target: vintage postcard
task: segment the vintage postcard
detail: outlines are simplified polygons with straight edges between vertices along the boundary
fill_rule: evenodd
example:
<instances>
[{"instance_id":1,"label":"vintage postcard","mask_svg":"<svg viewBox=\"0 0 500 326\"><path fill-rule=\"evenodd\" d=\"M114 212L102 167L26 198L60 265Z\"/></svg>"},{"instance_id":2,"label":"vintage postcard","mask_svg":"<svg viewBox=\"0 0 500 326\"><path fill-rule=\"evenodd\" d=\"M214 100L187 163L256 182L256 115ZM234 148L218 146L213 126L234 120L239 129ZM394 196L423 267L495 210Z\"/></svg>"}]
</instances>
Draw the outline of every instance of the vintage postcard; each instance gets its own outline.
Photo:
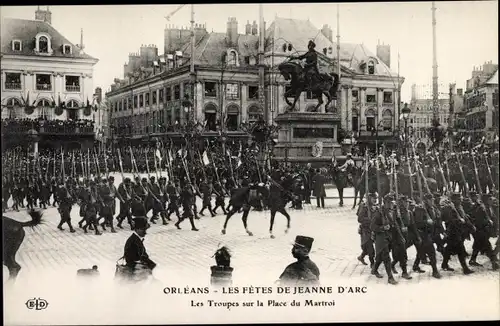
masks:
<instances>
[{"instance_id":1,"label":"vintage postcard","mask_svg":"<svg viewBox=\"0 0 500 326\"><path fill-rule=\"evenodd\" d=\"M500 316L499 232L498 35L498 1L425 2L131 5L1 7L1 103L4 324L11 325L197 324L499 320Z\"/></svg>"}]
</instances>

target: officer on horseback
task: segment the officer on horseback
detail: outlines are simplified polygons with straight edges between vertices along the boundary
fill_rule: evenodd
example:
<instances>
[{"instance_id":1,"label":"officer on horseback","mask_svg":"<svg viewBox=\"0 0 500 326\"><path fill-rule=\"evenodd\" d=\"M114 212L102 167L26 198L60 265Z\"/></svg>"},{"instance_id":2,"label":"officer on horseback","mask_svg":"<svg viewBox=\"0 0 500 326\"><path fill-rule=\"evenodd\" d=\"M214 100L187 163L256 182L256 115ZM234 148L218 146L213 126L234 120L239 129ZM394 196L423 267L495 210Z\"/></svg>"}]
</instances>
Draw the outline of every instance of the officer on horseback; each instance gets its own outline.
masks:
<instances>
[{"instance_id":1,"label":"officer on horseback","mask_svg":"<svg viewBox=\"0 0 500 326\"><path fill-rule=\"evenodd\" d=\"M305 60L304 71L307 85L311 86L313 81L314 76L318 76L319 74L317 65L318 61L318 57L315 48L316 45L311 39L308 44L308 51L304 54L300 56L296 57L292 57L292 59Z\"/></svg>"}]
</instances>

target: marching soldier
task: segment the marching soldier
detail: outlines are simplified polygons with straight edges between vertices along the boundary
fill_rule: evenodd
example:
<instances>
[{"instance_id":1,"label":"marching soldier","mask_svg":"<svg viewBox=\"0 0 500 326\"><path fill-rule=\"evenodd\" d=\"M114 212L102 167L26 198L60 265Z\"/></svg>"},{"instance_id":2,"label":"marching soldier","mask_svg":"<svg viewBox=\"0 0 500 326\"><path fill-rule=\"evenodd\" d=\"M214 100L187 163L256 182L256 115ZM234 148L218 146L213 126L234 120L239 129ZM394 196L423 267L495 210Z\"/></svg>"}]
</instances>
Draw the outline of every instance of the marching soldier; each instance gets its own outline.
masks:
<instances>
[{"instance_id":1,"label":"marching soldier","mask_svg":"<svg viewBox=\"0 0 500 326\"><path fill-rule=\"evenodd\" d=\"M131 209L132 193L133 191L131 185L131 178L125 178L123 182L118 186L117 193L121 196L122 200L120 201L119 214L117 217L118 222L117 227L122 228L122 224L125 218L131 227L132 225L132 218Z\"/></svg>"},{"instance_id":2,"label":"marching soldier","mask_svg":"<svg viewBox=\"0 0 500 326\"><path fill-rule=\"evenodd\" d=\"M94 228L96 235L101 235L101 232L98 230L97 213L99 209L99 204L97 200L98 195L96 185L94 181L90 181L87 189L82 188L82 203L84 208L85 206L84 213L84 218L85 224L83 227L84 232L87 233L87 229L89 226Z\"/></svg>"},{"instance_id":3,"label":"marching soldier","mask_svg":"<svg viewBox=\"0 0 500 326\"><path fill-rule=\"evenodd\" d=\"M104 221L101 225L104 231L106 225L110 227L112 234L117 232L114 227L114 223L113 219L116 205L115 199L117 195L116 188L113 183L114 181L114 177L110 176L108 180L102 178L102 186L100 187L100 191L99 195L102 200L102 205L100 213L100 217L104 217Z\"/></svg>"},{"instance_id":4,"label":"marching soldier","mask_svg":"<svg viewBox=\"0 0 500 326\"><path fill-rule=\"evenodd\" d=\"M160 199L163 196L161 192L160 185L156 183L154 175L150 177L149 192L149 199L148 199L151 204L153 212L151 219L151 223L156 224L155 220L159 219L158 215L161 214L162 221L163 225L167 225L168 223L166 220L165 215L160 213L163 213L162 203Z\"/></svg>"},{"instance_id":5,"label":"marching soldier","mask_svg":"<svg viewBox=\"0 0 500 326\"><path fill-rule=\"evenodd\" d=\"M204 180L200 186L200 190L202 194L203 205L202 208L199 213L200 215L204 216L203 212L207 208L213 218L216 214L213 212L211 202L211 198L213 191L213 187L212 180L209 176L208 180Z\"/></svg>"},{"instance_id":6,"label":"marching soldier","mask_svg":"<svg viewBox=\"0 0 500 326\"><path fill-rule=\"evenodd\" d=\"M213 211L216 215L217 208L221 207L225 216L227 213L225 204L224 199L225 201L225 192L224 188L218 180L214 185L214 192L216 196L216 200L215 205ZM223 184L225 181L225 179L223 179Z\"/></svg>"},{"instance_id":7,"label":"marching soldier","mask_svg":"<svg viewBox=\"0 0 500 326\"><path fill-rule=\"evenodd\" d=\"M178 219L179 221L181 218L179 211L179 207L178 204L179 200L179 196L180 190L179 191L178 179L177 181L176 179L174 184L170 179L167 186L167 191L169 199L169 203L167 211L167 219L171 220L170 219L170 215L175 212Z\"/></svg>"},{"instance_id":8,"label":"marching soldier","mask_svg":"<svg viewBox=\"0 0 500 326\"><path fill-rule=\"evenodd\" d=\"M491 261L493 270L498 270L498 264L491 245L489 238L491 233L490 229L493 225L493 223L489 218L488 214L484 205L479 199L476 192L471 192L471 199L473 203L473 222L476 229L473 235L474 239L473 246L473 251L469 263L470 266L483 266L476 261L476 260L479 253L484 253Z\"/></svg>"},{"instance_id":9,"label":"marching soldier","mask_svg":"<svg viewBox=\"0 0 500 326\"><path fill-rule=\"evenodd\" d=\"M416 246L417 252L416 258L413 265L413 271L419 273L424 273L424 270L420 269L419 264L425 257L429 257L430 264L432 268L432 276L437 279L442 278L437 268L436 253L432 239L434 232L434 222L422 203L416 204L410 202L410 213L413 209L413 218L418 235Z\"/></svg>"},{"instance_id":10,"label":"marching soldier","mask_svg":"<svg viewBox=\"0 0 500 326\"><path fill-rule=\"evenodd\" d=\"M392 240L392 228L395 227L387 217L386 215L378 205L373 205L371 213L371 223L370 228L374 234L375 246L375 263L372 268L371 274L379 278L383 277L378 271L379 267L383 262L388 276L388 283L394 285L398 283L393 276L391 267L390 248ZM387 200L392 200L393 198L387 196Z\"/></svg>"},{"instance_id":11,"label":"marching soldier","mask_svg":"<svg viewBox=\"0 0 500 326\"><path fill-rule=\"evenodd\" d=\"M406 242L405 233L407 233L407 226L404 224L400 215L399 207L396 207L395 194L391 193L385 196L384 213L392 226L391 231L392 231L391 238L391 245L393 261L391 265L392 274L396 274L398 273L395 267L396 262L399 262L402 272L402 277L409 280L413 278L407 273L407 261Z\"/></svg>"},{"instance_id":12,"label":"marching soldier","mask_svg":"<svg viewBox=\"0 0 500 326\"><path fill-rule=\"evenodd\" d=\"M376 201L377 195L374 193L369 193L367 202L362 201L359 206L357 213L359 226L358 229L358 233L361 239L361 246L362 252L357 258L363 265L367 265L364 259L365 256L369 256L370 266L372 269L375 261L375 253L373 241L371 235L371 217L370 212L374 210L374 206L376 205Z\"/></svg>"},{"instance_id":13,"label":"marching soldier","mask_svg":"<svg viewBox=\"0 0 500 326\"><path fill-rule=\"evenodd\" d=\"M73 227L71 223L71 215L70 215L72 207L74 203L74 200L67 189L64 185L60 185L58 192L59 207L58 210L60 214L61 219L57 227L60 231L65 230L61 227L64 223L68 224L71 233L76 232Z\"/></svg>"},{"instance_id":14,"label":"marching soldier","mask_svg":"<svg viewBox=\"0 0 500 326\"><path fill-rule=\"evenodd\" d=\"M191 224L192 231L200 231L196 227L194 223L193 202L195 200L195 196L194 191L192 185L187 181L186 184L180 196L183 208L183 212L182 217L174 224L180 231L180 223L188 218Z\"/></svg>"},{"instance_id":15,"label":"marching soldier","mask_svg":"<svg viewBox=\"0 0 500 326\"><path fill-rule=\"evenodd\" d=\"M444 219L446 226L446 232L445 237L446 245L443 252L443 261L441 266L443 270L450 271L454 271L454 268L449 267L448 263L452 255L457 255L465 275L475 273L467 266L466 259L466 254L464 244L464 227L467 222L467 218L463 215L461 207L461 193L452 193L451 198L451 205L448 205L443 211Z\"/></svg>"}]
</instances>

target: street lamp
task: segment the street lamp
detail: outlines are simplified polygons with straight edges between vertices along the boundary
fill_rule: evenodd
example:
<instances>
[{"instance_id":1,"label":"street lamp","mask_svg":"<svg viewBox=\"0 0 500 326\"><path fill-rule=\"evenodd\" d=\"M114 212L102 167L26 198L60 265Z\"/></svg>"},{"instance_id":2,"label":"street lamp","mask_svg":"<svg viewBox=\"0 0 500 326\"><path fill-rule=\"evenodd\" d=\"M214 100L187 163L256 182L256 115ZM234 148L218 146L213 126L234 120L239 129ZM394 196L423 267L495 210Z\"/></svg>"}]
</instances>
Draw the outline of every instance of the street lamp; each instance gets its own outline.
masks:
<instances>
[{"instance_id":1,"label":"street lamp","mask_svg":"<svg viewBox=\"0 0 500 326\"><path fill-rule=\"evenodd\" d=\"M411 109L409 108L407 103L405 103L403 109L401 110L402 114L401 114L404 121L404 141L406 152L406 156L408 156L408 143L407 145L408 137L408 126L407 124L409 116L411 112Z\"/></svg>"}]
</instances>

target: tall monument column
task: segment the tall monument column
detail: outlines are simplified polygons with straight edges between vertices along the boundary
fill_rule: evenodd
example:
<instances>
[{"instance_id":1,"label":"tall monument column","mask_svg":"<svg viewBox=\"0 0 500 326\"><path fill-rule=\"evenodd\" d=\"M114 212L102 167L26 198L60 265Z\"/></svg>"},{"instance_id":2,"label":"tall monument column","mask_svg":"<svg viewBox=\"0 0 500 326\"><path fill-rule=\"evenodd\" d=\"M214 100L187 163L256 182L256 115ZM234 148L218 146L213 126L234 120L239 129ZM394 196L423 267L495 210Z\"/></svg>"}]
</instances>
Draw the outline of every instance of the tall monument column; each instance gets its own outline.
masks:
<instances>
[{"instance_id":1,"label":"tall monument column","mask_svg":"<svg viewBox=\"0 0 500 326\"><path fill-rule=\"evenodd\" d=\"M347 109L346 107L347 121L347 126L346 130L351 131L352 131L352 90L353 86L352 85L348 85L346 90L347 94L346 99Z\"/></svg>"}]
</instances>

